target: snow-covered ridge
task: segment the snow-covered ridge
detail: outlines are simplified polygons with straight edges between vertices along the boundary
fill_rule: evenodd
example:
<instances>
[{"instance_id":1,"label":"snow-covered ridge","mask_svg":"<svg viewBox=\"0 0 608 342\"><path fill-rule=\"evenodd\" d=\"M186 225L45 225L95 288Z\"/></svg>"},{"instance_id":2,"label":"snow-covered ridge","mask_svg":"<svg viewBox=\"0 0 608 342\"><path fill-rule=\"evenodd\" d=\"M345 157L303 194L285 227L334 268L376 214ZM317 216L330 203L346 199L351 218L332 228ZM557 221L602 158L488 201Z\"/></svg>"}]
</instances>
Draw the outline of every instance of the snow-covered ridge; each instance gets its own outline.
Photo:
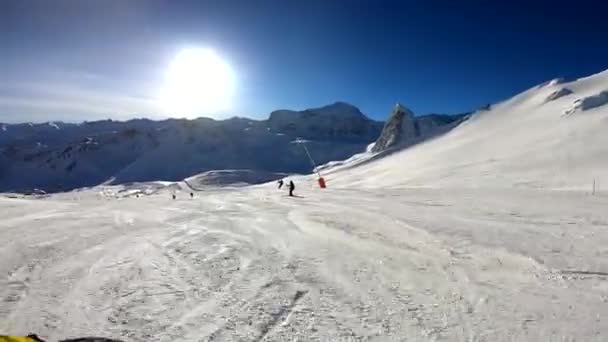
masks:
<instances>
[{"instance_id":1,"label":"snow-covered ridge","mask_svg":"<svg viewBox=\"0 0 608 342\"><path fill-rule=\"evenodd\" d=\"M336 186L379 187L470 187L499 188L524 187L596 191L597 184L608 184L608 90L608 70L595 75L570 82L554 80L532 88L504 101L472 114L470 119L444 134L418 144L401 146L402 150L385 156L367 157L367 162L361 164L361 158L345 163L331 163L341 165L328 175L328 182Z\"/></svg>"}]
</instances>

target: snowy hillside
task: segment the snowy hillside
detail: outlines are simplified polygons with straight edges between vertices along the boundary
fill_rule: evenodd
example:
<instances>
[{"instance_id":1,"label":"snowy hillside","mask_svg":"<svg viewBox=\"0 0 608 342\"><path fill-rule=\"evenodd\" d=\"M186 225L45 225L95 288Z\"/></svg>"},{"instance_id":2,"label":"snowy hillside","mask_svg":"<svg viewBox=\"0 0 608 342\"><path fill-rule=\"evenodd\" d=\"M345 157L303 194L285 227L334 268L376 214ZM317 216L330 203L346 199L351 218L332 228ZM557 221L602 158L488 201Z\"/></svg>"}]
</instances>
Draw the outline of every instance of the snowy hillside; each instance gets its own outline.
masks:
<instances>
[{"instance_id":1,"label":"snowy hillside","mask_svg":"<svg viewBox=\"0 0 608 342\"><path fill-rule=\"evenodd\" d=\"M336 168L326 177L335 186L380 187L437 187L509 188L513 187L592 190L593 184L608 187L608 101L608 70L599 74L569 82L554 80L532 88L512 98L475 113L466 121L447 133L367 163L352 168L361 158L347 164L349 170L341 172Z\"/></svg>"},{"instance_id":2,"label":"snowy hillside","mask_svg":"<svg viewBox=\"0 0 608 342\"><path fill-rule=\"evenodd\" d=\"M285 110L273 112L268 120L260 121L242 118L236 118L220 121L209 119L152 121L141 119L119 122L109 120L76 124L57 123L4 125L5 130L0 131L0 191L27 191L36 188L52 191L66 190L109 182L120 183L164 180L178 181L195 174L213 170L252 170L259 173L305 173L311 171L312 166L301 145L294 142L303 140L318 164L347 158L361 151L380 134L382 123L368 119L354 106L339 102L332 105L298 112ZM442 121L434 117L424 117L419 120L431 120L441 127Z\"/></svg>"},{"instance_id":3,"label":"snowy hillside","mask_svg":"<svg viewBox=\"0 0 608 342\"><path fill-rule=\"evenodd\" d=\"M264 183L283 178L289 175L283 173L265 172L261 171L247 170L218 170L216 171L210 171L187 178L184 181L188 187L194 190L207 189L210 187L219 187L228 185L233 186L240 186Z\"/></svg>"}]
</instances>

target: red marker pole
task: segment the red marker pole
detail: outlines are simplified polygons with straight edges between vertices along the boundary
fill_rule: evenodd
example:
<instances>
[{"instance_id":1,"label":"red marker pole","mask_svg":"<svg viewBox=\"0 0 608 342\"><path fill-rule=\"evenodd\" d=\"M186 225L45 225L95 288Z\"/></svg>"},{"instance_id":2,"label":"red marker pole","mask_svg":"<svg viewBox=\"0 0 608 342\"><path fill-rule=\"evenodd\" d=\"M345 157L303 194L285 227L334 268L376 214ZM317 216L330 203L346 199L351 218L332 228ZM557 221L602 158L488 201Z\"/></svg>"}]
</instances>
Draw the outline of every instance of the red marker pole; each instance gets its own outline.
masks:
<instances>
[{"instance_id":1,"label":"red marker pole","mask_svg":"<svg viewBox=\"0 0 608 342\"><path fill-rule=\"evenodd\" d=\"M313 171L314 170L317 168L316 163L315 163L304 142L301 143L313 167ZM326 188L326 184L324 179L321 175L319 171L317 171L318 179L318 183L321 189L322 187L322 189Z\"/></svg>"}]
</instances>

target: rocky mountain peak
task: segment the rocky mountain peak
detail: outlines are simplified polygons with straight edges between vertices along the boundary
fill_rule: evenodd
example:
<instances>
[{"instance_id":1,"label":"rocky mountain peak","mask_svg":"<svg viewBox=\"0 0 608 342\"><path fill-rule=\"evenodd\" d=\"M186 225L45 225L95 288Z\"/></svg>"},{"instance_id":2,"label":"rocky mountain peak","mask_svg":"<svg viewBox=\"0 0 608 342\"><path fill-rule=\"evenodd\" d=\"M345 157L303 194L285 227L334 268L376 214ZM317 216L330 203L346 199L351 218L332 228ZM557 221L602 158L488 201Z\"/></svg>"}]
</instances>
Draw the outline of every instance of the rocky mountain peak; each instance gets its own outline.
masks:
<instances>
[{"instance_id":1,"label":"rocky mountain peak","mask_svg":"<svg viewBox=\"0 0 608 342\"><path fill-rule=\"evenodd\" d=\"M383 129L372 150L372 152L381 152L404 141L411 139L417 135L417 131L413 112L398 102L395 106L390 116L386 122Z\"/></svg>"}]
</instances>

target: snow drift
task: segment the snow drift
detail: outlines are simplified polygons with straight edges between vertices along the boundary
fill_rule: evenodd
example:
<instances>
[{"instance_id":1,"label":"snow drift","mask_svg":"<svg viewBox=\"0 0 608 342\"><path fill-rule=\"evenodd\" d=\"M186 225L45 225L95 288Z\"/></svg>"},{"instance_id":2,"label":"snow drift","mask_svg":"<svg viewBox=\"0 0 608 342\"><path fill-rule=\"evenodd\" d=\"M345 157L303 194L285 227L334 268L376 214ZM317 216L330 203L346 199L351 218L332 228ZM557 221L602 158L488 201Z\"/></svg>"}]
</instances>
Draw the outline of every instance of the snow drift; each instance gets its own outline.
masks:
<instances>
[{"instance_id":1,"label":"snow drift","mask_svg":"<svg viewBox=\"0 0 608 342\"><path fill-rule=\"evenodd\" d=\"M589 96L579 99L574 102L572 107L565 112L566 115L570 115L578 111L586 111L598 107L602 106L608 103L608 91L602 91L597 94Z\"/></svg>"}]
</instances>

